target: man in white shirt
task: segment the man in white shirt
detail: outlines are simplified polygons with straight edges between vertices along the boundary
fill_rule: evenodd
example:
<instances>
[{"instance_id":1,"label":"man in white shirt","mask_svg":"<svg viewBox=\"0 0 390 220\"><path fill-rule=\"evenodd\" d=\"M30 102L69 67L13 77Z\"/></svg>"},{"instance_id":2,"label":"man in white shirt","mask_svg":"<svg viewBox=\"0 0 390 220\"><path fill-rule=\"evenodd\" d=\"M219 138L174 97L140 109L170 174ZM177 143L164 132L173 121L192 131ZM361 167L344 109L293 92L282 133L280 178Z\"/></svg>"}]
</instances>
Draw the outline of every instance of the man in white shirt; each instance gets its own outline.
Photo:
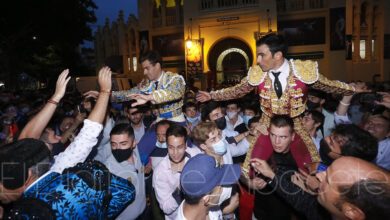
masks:
<instances>
[{"instance_id":1,"label":"man in white shirt","mask_svg":"<svg viewBox=\"0 0 390 220\"><path fill-rule=\"evenodd\" d=\"M240 109L240 108L237 101L235 100L231 100L227 103L226 108L226 116L225 116L227 124L226 129L232 132L235 131L235 128L243 123L244 123L243 118L239 115Z\"/></svg>"},{"instance_id":2,"label":"man in white shirt","mask_svg":"<svg viewBox=\"0 0 390 220\"><path fill-rule=\"evenodd\" d=\"M58 103L65 93L66 85L71 77L67 78L68 70L64 71L59 77L56 88L56 92L43 108L24 128L18 141L0 148L0 159L1 163L0 178L0 201L5 204L17 200L21 195L22 197L6 215L4 219L34 218L45 219L58 219L68 216L78 219L105 219L114 217L130 202L134 199L134 187L128 181L110 174L106 168L99 162L83 162L97 143L97 138L101 131L110 94L111 84L111 72L109 68L105 67L99 71L99 85L101 90L95 106L85 121L82 129L73 142L69 145L65 151L56 156L53 164L49 169L49 151L44 143L32 138L40 135L54 113Z\"/></svg>"},{"instance_id":3,"label":"man in white shirt","mask_svg":"<svg viewBox=\"0 0 390 220\"><path fill-rule=\"evenodd\" d=\"M216 163L215 158L205 154L199 154L187 161L182 171L180 178L180 182L183 194L184 194L184 200L178 209L178 214L176 218L178 220L208 219L213 220L222 219L222 212L209 212L214 207L220 205L227 199L228 194L224 193L223 186L228 186L234 183L239 179L241 171L239 165L231 165L225 164L223 165Z\"/></svg>"},{"instance_id":4,"label":"man in white shirt","mask_svg":"<svg viewBox=\"0 0 390 220\"><path fill-rule=\"evenodd\" d=\"M324 122L325 117L324 116L322 113L315 110L310 110L306 111L303 118L303 122L307 131L308 131L316 147L319 152L320 146L320 141L323 138L317 135L317 131L321 131L322 126Z\"/></svg>"},{"instance_id":5,"label":"man in white shirt","mask_svg":"<svg viewBox=\"0 0 390 220\"><path fill-rule=\"evenodd\" d=\"M153 178L153 187L155 191L156 197L163 212L164 212L166 220L175 219L177 214L177 209L182 201L181 191L179 186L180 174L186 162L192 157L201 152L195 147L191 148L187 147L187 133L184 127L173 123L168 129L166 133L166 140L168 153L158 165L154 171Z\"/></svg>"},{"instance_id":6,"label":"man in white shirt","mask_svg":"<svg viewBox=\"0 0 390 220\"><path fill-rule=\"evenodd\" d=\"M227 129L227 124L225 116L219 103L214 101L207 103L207 105L203 107L202 112L202 121L205 122L213 121L222 132L223 139L227 142L228 146L230 152L233 157L244 155L247 151L250 144L247 139L248 134L249 136L249 131L240 134L236 131Z\"/></svg>"}]
</instances>

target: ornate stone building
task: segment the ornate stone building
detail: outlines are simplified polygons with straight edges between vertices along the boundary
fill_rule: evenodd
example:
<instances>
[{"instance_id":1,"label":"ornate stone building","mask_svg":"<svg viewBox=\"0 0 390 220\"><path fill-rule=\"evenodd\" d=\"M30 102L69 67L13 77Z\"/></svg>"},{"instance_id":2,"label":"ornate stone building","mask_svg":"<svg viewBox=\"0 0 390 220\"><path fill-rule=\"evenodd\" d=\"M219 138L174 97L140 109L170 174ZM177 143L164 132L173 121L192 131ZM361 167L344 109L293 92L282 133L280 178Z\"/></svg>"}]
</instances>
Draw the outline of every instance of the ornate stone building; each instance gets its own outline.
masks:
<instances>
[{"instance_id":1,"label":"ornate stone building","mask_svg":"<svg viewBox=\"0 0 390 220\"><path fill-rule=\"evenodd\" d=\"M330 78L346 81L353 80L371 81L374 75L379 75L379 80L390 80L390 25L384 21L390 20L390 1L381 0L245 0L138 0L138 20L132 14L125 22L122 12L116 22L108 23L95 34L95 44L98 68L105 64L113 66L116 71L128 75L137 83L143 76L138 61L139 56L147 49L158 50L163 57L165 69L176 72L186 71L187 77L194 78L199 87L211 87L216 83L229 82L233 83L245 75L248 68L256 63L256 39L270 32L278 32L284 34L290 44L288 58L310 59L318 61L320 72ZM185 46L185 41L190 41L193 43Z\"/></svg>"}]
</instances>

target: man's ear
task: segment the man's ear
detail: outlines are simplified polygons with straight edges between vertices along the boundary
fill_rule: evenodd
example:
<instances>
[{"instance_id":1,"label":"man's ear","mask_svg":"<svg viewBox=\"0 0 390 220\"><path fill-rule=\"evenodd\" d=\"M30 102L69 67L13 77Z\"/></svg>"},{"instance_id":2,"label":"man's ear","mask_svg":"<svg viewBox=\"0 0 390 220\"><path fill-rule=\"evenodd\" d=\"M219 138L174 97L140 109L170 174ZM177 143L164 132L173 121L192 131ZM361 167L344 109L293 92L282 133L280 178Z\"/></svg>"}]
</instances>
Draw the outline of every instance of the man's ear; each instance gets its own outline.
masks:
<instances>
[{"instance_id":1,"label":"man's ear","mask_svg":"<svg viewBox=\"0 0 390 220\"><path fill-rule=\"evenodd\" d=\"M210 200L210 196L209 195L205 195L202 199L203 203L204 206L208 206L209 200Z\"/></svg>"},{"instance_id":2,"label":"man's ear","mask_svg":"<svg viewBox=\"0 0 390 220\"><path fill-rule=\"evenodd\" d=\"M321 124L322 123L318 122L314 124L316 131L317 129Z\"/></svg>"},{"instance_id":3,"label":"man's ear","mask_svg":"<svg viewBox=\"0 0 390 220\"><path fill-rule=\"evenodd\" d=\"M155 64L157 68L162 69L161 66L161 64L159 63L157 63ZM158 66L157 67L157 65L158 65Z\"/></svg>"},{"instance_id":4,"label":"man's ear","mask_svg":"<svg viewBox=\"0 0 390 220\"><path fill-rule=\"evenodd\" d=\"M326 100L325 99L321 99L320 104L323 105L324 104Z\"/></svg>"},{"instance_id":5,"label":"man's ear","mask_svg":"<svg viewBox=\"0 0 390 220\"><path fill-rule=\"evenodd\" d=\"M359 208L351 203L345 202L344 204L343 202L341 209L342 207L342 212L348 219L355 220L363 220L365 219L365 215L363 211Z\"/></svg>"},{"instance_id":6,"label":"man's ear","mask_svg":"<svg viewBox=\"0 0 390 220\"><path fill-rule=\"evenodd\" d=\"M293 132L292 136L292 140L293 142L295 138L295 134L297 133Z\"/></svg>"},{"instance_id":7,"label":"man's ear","mask_svg":"<svg viewBox=\"0 0 390 220\"><path fill-rule=\"evenodd\" d=\"M133 148L135 148L137 143L136 142L136 138L134 136L133 141L133 145L132 143Z\"/></svg>"},{"instance_id":8,"label":"man's ear","mask_svg":"<svg viewBox=\"0 0 390 220\"><path fill-rule=\"evenodd\" d=\"M281 51L277 51L274 55L274 58L279 60L282 59L283 59L283 53Z\"/></svg>"},{"instance_id":9,"label":"man's ear","mask_svg":"<svg viewBox=\"0 0 390 220\"><path fill-rule=\"evenodd\" d=\"M206 144L200 144L199 147L204 151L208 150L207 149L207 148Z\"/></svg>"}]
</instances>

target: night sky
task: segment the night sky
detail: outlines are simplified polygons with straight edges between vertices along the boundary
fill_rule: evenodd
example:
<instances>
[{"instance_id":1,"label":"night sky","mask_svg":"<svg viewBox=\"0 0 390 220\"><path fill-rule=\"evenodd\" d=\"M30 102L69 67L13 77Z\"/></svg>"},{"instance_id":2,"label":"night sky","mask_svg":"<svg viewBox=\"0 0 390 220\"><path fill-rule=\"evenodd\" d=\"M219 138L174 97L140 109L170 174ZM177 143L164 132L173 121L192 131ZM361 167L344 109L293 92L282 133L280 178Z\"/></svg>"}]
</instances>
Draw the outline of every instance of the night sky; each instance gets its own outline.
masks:
<instances>
[{"instance_id":1,"label":"night sky","mask_svg":"<svg viewBox=\"0 0 390 220\"><path fill-rule=\"evenodd\" d=\"M112 21L114 21L118 19L120 10L123 10L125 22L126 22L129 16L129 14L133 14L138 18L137 4L137 0L94 0L94 1L98 8L95 12L96 18L97 16L97 21L95 24L91 24L93 35L96 31L98 26L104 26L106 18L109 18L111 25ZM86 41L81 47L87 47L92 48L93 46L93 42Z\"/></svg>"}]
</instances>

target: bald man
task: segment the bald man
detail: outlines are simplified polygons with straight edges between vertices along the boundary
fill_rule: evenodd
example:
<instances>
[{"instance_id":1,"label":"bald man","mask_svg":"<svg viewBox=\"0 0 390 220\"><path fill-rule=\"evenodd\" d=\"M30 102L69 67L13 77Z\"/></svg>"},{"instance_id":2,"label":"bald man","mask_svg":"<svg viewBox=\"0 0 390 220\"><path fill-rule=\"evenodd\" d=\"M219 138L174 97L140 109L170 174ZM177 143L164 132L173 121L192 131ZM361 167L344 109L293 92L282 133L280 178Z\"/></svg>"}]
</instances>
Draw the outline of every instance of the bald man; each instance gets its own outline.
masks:
<instances>
[{"instance_id":1,"label":"bald man","mask_svg":"<svg viewBox=\"0 0 390 220\"><path fill-rule=\"evenodd\" d=\"M367 219L390 219L390 173L387 171L369 162L353 157L343 157L333 162L331 166L326 171L315 174L320 181L320 186L317 199L319 203L329 211L333 219L350 219L354 220Z\"/></svg>"}]
</instances>

